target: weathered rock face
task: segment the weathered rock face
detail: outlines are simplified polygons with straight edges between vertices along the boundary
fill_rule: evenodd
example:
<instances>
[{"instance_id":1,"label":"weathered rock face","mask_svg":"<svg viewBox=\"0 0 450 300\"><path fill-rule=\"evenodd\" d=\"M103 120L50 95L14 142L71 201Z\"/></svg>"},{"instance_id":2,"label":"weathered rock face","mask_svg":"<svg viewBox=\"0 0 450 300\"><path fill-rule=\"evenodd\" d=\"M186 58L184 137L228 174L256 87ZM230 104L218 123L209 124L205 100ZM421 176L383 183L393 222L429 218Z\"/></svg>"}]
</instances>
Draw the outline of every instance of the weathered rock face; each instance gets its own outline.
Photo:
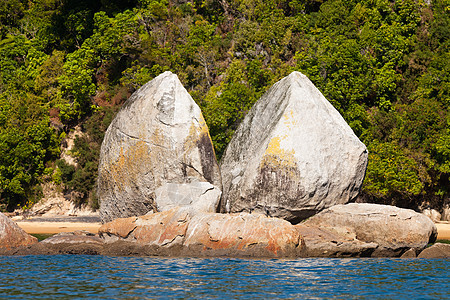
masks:
<instances>
[{"instance_id":1,"label":"weathered rock face","mask_svg":"<svg viewBox=\"0 0 450 300\"><path fill-rule=\"evenodd\" d=\"M40 247L32 248L28 250L33 254L71 254L94 255L98 255L103 252L104 240L99 238L99 236L83 230L79 230L79 231L59 233L40 242Z\"/></svg>"},{"instance_id":2,"label":"weathered rock face","mask_svg":"<svg viewBox=\"0 0 450 300\"><path fill-rule=\"evenodd\" d=\"M100 236L104 238L107 243L113 245L119 242L127 242L137 245L132 251L144 253L148 255L226 256L249 257L293 257L301 255L304 248L303 240L295 227L288 222L280 219L270 218L257 214L250 214L246 213L236 214L197 213L190 208L175 208L170 210L138 217L118 219L103 225L99 230ZM128 247L118 244L120 249Z\"/></svg>"},{"instance_id":3,"label":"weathered rock face","mask_svg":"<svg viewBox=\"0 0 450 300\"><path fill-rule=\"evenodd\" d=\"M423 250L417 257L420 258L450 258L450 244L436 243L435 244Z\"/></svg>"},{"instance_id":4,"label":"weathered rock face","mask_svg":"<svg viewBox=\"0 0 450 300\"><path fill-rule=\"evenodd\" d=\"M31 245L38 242L37 238L34 237L28 234L23 230L13 221L8 218L4 214L0 213L0 248L10 249L12 248Z\"/></svg>"},{"instance_id":5,"label":"weathered rock face","mask_svg":"<svg viewBox=\"0 0 450 300\"><path fill-rule=\"evenodd\" d=\"M175 246L180 246L184 239L187 228L192 212L189 208L174 208L167 211L135 217L115 219L114 221L102 225L99 230L100 236L104 238L107 243L111 243L120 240L135 242L139 244L169 248Z\"/></svg>"},{"instance_id":6,"label":"weathered rock face","mask_svg":"<svg viewBox=\"0 0 450 300\"><path fill-rule=\"evenodd\" d=\"M190 222L187 231L184 246L195 253L202 253L205 255L220 255L245 256L268 257L292 257L299 256L304 247L302 238L293 225L283 219L272 218L259 214L239 213L241 214L217 214L197 215Z\"/></svg>"},{"instance_id":7,"label":"weathered rock face","mask_svg":"<svg viewBox=\"0 0 450 300\"><path fill-rule=\"evenodd\" d=\"M50 244L54 245L61 244L78 244L82 243L89 244L103 244L104 241L94 234L84 230L80 230L72 232L63 232L50 237L45 239L40 243L46 244Z\"/></svg>"},{"instance_id":8,"label":"weathered rock face","mask_svg":"<svg viewBox=\"0 0 450 300\"><path fill-rule=\"evenodd\" d=\"M316 88L306 76L298 72L293 72L273 86L253 107L242 122L227 148L221 163L221 169L223 181L223 194L221 202L221 212L254 211L285 219L295 223L312 215L325 208L338 204L345 204L358 195L366 170L368 153L365 145L361 143L341 116Z\"/></svg>"},{"instance_id":9,"label":"weathered rock face","mask_svg":"<svg viewBox=\"0 0 450 300\"><path fill-rule=\"evenodd\" d=\"M352 203L345 205L337 205L325 210L303 222L300 225L316 227L343 233L349 237L353 236L354 241L369 243L374 243L378 246L371 252L371 256L400 256L406 251L411 248L418 252L425 248L428 243L435 241L437 234L437 229L433 222L427 217L421 214L408 209L403 209L392 206L362 203Z\"/></svg>"},{"instance_id":10,"label":"weathered rock face","mask_svg":"<svg viewBox=\"0 0 450 300\"><path fill-rule=\"evenodd\" d=\"M351 231L344 232L341 230L336 231L331 228L321 228L313 226L307 226L302 223L295 226L305 242L305 257L370 257L378 246L378 244L371 242L368 243L355 239L354 235Z\"/></svg>"},{"instance_id":11,"label":"weathered rock face","mask_svg":"<svg viewBox=\"0 0 450 300\"><path fill-rule=\"evenodd\" d=\"M442 221L450 221L450 204L446 204L448 205L444 205L443 212L441 218Z\"/></svg>"},{"instance_id":12,"label":"weathered rock face","mask_svg":"<svg viewBox=\"0 0 450 300\"><path fill-rule=\"evenodd\" d=\"M402 254L400 258L406 258L404 259L411 258L416 258L417 256L416 250L414 249L410 249L408 250Z\"/></svg>"},{"instance_id":13,"label":"weathered rock face","mask_svg":"<svg viewBox=\"0 0 450 300\"><path fill-rule=\"evenodd\" d=\"M163 211L176 206L193 206L197 211L216 212L221 194L221 178L207 126L199 108L182 85L177 76L169 72L165 72L143 86L129 98L110 125L105 135L100 154L98 185L98 194L100 202L100 215L104 223L116 218L142 215L150 211Z\"/></svg>"}]
</instances>

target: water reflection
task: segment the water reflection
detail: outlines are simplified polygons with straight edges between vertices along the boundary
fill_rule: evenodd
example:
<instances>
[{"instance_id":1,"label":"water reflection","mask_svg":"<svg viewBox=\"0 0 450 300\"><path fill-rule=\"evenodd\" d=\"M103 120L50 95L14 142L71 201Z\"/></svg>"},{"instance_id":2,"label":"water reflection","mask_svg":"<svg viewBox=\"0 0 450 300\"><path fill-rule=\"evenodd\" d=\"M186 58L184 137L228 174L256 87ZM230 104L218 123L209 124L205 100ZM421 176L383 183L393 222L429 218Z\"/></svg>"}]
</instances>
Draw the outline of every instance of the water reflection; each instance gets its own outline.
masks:
<instances>
[{"instance_id":1,"label":"water reflection","mask_svg":"<svg viewBox=\"0 0 450 300\"><path fill-rule=\"evenodd\" d=\"M170 258L157 258L82 256L26 256L22 257L0 257L0 297L11 297L33 299L84 298L109 299L123 298L132 299L155 298L283 298L376 298L380 299L427 298L448 298L450 287L448 278L449 260L351 259L321 259L269 260Z\"/></svg>"}]
</instances>

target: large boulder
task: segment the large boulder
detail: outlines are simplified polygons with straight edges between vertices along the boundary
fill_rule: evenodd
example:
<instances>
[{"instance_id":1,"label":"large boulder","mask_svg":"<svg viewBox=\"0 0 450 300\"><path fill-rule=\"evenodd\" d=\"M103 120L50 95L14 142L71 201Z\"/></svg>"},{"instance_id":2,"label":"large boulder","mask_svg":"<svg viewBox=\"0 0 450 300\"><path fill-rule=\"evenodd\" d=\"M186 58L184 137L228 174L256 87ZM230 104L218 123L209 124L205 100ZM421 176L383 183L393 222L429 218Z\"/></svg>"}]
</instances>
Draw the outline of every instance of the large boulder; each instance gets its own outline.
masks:
<instances>
[{"instance_id":1,"label":"large boulder","mask_svg":"<svg viewBox=\"0 0 450 300\"><path fill-rule=\"evenodd\" d=\"M23 230L13 221L6 216L0 212L0 248L9 249L24 246L32 245L38 242L37 238L34 237L28 234Z\"/></svg>"},{"instance_id":2,"label":"large boulder","mask_svg":"<svg viewBox=\"0 0 450 300\"><path fill-rule=\"evenodd\" d=\"M121 253L130 253L149 255L158 255L221 256L248 257L295 257L303 254L304 246L302 238L294 226L284 220L268 217L258 214L240 213L236 214L198 213L189 208L174 208L167 211L144 215L139 217L121 218L105 224L99 230L99 234L107 243L108 254L115 255L117 250Z\"/></svg>"},{"instance_id":3,"label":"large boulder","mask_svg":"<svg viewBox=\"0 0 450 300\"><path fill-rule=\"evenodd\" d=\"M223 255L234 256L267 257L294 257L303 255L304 247L303 239L293 225L286 221L281 219L269 217L259 214L240 213L238 214L215 214L197 215L190 221L186 234L184 245L191 253L201 253L202 255L213 256Z\"/></svg>"},{"instance_id":4,"label":"large boulder","mask_svg":"<svg viewBox=\"0 0 450 300\"><path fill-rule=\"evenodd\" d=\"M213 212L217 210L220 199L222 186L220 173L207 126L200 110L183 86L176 75L169 72L165 72L143 86L128 99L108 128L101 148L98 181L98 195L100 202L100 215L104 223L116 218L143 215L150 211L163 211L176 206L190 206L199 211Z\"/></svg>"},{"instance_id":5,"label":"large boulder","mask_svg":"<svg viewBox=\"0 0 450 300\"><path fill-rule=\"evenodd\" d=\"M221 165L223 184L223 194L220 207L222 212L258 212L277 217L296 223L328 207L349 202L358 195L366 170L368 154L366 147L356 136L341 116L306 76L298 72L294 72L278 82L264 95L260 98L246 116L235 133L222 158Z\"/></svg>"},{"instance_id":6,"label":"large boulder","mask_svg":"<svg viewBox=\"0 0 450 300\"><path fill-rule=\"evenodd\" d=\"M392 206L363 203L353 203L344 205L337 205L327 209L301 223L301 225L314 227L338 232L353 239L357 243L361 242L370 243L375 243L377 246L370 255L375 256L391 257L400 256L409 249L414 249L417 253L424 249L429 242L433 242L436 238L437 234L437 230L434 224L428 217L409 209L404 209Z\"/></svg>"},{"instance_id":7,"label":"large boulder","mask_svg":"<svg viewBox=\"0 0 450 300\"><path fill-rule=\"evenodd\" d=\"M441 219L441 215L437 210L429 208L422 210L422 214L423 214L428 217L434 222L439 222Z\"/></svg>"}]
</instances>

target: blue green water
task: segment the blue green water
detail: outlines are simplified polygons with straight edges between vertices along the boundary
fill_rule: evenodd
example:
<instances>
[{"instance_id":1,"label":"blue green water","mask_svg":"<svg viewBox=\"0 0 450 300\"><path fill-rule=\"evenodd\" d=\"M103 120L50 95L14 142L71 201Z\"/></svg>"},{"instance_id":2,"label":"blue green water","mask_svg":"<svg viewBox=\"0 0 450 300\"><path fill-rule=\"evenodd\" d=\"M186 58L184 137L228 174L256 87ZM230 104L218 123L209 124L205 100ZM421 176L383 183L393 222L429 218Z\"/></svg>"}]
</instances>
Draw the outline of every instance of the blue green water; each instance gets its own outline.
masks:
<instances>
[{"instance_id":1,"label":"blue green water","mask_svg":"<svg viewBox=\"0 0 450 300\"><path fill-rule=\"evenodd\" d=\"M0 257L0 299L140 299L171 298L266 299L270 298L289 299L348 298L377 299L450 299L450 260L394 259L307 259L285 260L251 260L222 258L206 259L181 258L117 257L65 255L56 256L30 256Z\"/></svg>"}]
</instances>

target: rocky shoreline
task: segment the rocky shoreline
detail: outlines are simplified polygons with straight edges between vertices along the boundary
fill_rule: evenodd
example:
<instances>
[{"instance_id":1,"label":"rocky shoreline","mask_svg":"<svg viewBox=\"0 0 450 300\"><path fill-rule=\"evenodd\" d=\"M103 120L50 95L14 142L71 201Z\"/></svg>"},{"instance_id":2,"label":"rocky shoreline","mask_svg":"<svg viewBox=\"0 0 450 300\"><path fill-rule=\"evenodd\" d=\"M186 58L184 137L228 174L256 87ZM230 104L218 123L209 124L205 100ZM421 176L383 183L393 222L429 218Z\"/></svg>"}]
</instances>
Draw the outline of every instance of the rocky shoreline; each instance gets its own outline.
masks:
<instances>
[{"instance_id":1,"label":"rocky shoreline","mask_svg":"<svg viewBox=\"0 0 450 300\"><path fill-rule=\"evenodd\" d=\"M140 217L120 218L101 226L98 234L81 230L73 232L62 232L39 242L24 232L14 222L3 216L0 228L9 228L7 240L4 234L0 237L0 255L46 255L71 254L121 256L205 257L275 258L334 257L340 258L358 257L450 258L450 244L437 243L427 248L428 243L436 241L436 228L429 218L415 212L394 207L381 207L371 204L350 204L334 207L298 225L293 225L282 219L267 217L263 215L246 213L230 214L209 213L200 215L186 208L175 208L165 212L145 215ZM342 215L352 211L357 215L359 210L366 212L350 218L359 222L357 226L345 221ZM409 223L399 224L399 219L406 219L418 225L415 229ZM12 245L10 240L23 240L22 244ZM336 218L341 219L345 226L334 223ZM335 226L326 226L331 219ZM387 212L380 214L380 209Z\"/></svg>"},{"instance_id":2,"label":"rocky shoreline","mask_svg":"<svg viewBox=\"0 0 450 300\"><path fill-rule=\"evenodd\" d=\"M298 72L292 73L275 84L256 102L239 126L230 142L219 167L207 126L199 108L174 73L165 72L143 86L129 98L108 128L102 145L99 162L98 193L100 205L99 213L102 224L97 235L88 231L77 231L57 234L41 242L27 234L3 214L0 220L0 255L68 254L221 257L281 258L314 257L449 257L449 245L437 244L425 250L426 246L436 240L438 230L429 217L410 210L392 206L353 202L360 191L368 161L367 149L340 115L306 76Z\"/></svg>"}]
</instances>

